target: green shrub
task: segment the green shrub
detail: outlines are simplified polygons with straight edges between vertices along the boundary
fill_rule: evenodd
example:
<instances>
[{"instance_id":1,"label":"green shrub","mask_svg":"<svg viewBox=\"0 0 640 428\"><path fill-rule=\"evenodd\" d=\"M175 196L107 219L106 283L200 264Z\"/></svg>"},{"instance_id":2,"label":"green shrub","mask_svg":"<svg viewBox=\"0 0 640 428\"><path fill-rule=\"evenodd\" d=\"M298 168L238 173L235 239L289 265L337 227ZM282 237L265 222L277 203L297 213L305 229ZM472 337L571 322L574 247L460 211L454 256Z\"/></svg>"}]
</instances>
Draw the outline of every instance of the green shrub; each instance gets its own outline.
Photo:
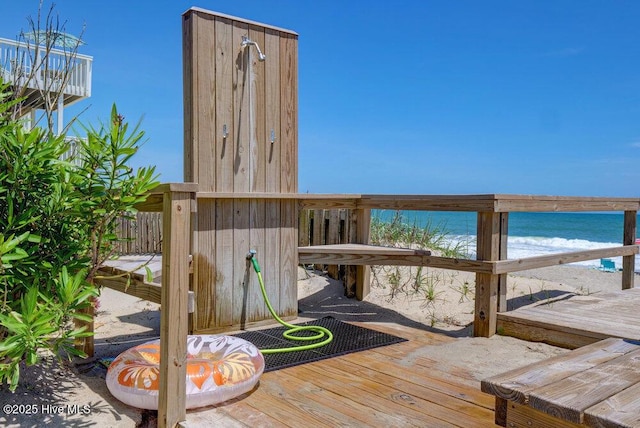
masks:
<instances>
[{"instance_id":1,"label":"green shrub","mask_svg":"<svg viewBox=\"0 0 640 428\"><path fill-rule=\"evenodd\" d=\"M116 219L121 216L132 216L135 212L134 205L146 198L145 194L157 184L155 168L141 168L135 171L127 164L137 151L144 134L137 126L131 131L113 106L109 124L97 128L86 128L87 137L79 146L77 157L70 162L58 160L70 147L64 135L54 136L38 128L26 131L22 124L3 115L7 108L7 86L0 83L0 384L8 383L13 391L18 384L20 363L37 364L40 350L50 350L57 354L84 355L72 346L74 340L88 335L84 327L74 326L74 320L90 321L90 317L84 313L91 306L98 291L94 285L95 271L113 253L112 244L119 239L115 234Z\"/></svg>"}]
</instances>

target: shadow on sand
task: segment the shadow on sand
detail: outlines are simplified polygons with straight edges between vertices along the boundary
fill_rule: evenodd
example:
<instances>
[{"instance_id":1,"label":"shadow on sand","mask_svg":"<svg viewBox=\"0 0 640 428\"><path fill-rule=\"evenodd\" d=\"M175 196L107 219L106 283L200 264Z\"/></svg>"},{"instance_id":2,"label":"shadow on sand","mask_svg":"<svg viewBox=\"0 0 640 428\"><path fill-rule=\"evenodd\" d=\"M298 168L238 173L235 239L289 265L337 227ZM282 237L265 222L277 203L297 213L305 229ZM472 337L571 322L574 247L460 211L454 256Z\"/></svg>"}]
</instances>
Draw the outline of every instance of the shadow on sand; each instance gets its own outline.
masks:
<instances>
[{"instance_id":1,"label":"shadow on sand","mask_svg":"<svg viewBox=\"0 0 640 428\"><path fill-rule=\"evenodd\" d=\"M310 295L300 299L298 303L300 317L316 319L327 316L331 316L341 321L350 322L395 323L403 326L422 330L453 337L467 337L472 335L474 325L470 324L457 329L447 330L432 327L414 320L394 310L365 301L359 301L354 298L344 297L343 282L324 277L328 283L325 287Z\"/></svg>"}]
</instances>

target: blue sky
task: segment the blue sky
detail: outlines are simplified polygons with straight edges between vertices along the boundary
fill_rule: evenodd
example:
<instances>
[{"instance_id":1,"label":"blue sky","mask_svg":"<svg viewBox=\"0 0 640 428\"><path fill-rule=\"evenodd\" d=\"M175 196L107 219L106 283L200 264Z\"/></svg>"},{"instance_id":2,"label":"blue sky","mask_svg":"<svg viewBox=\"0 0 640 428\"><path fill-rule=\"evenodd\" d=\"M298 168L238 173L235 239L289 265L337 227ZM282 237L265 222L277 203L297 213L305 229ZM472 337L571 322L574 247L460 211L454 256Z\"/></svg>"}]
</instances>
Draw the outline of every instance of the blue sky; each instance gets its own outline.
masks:
<instances>
[{"instance_id":1,"label":"blue sky","mask_svg":"<svg viewBox=\"0 0 640 428\"><path fill-rule=\"evenodd\" d=\"M77 33L86 25L82 53L94 56L92 97L68 110L69 116L87 107L80 120L94 124L107 118L112 102L132 122L142 117L148 139L136 162L157 165L164 181L182 181L182 49L181 16L191 5L293 30L299 34L299 192L446 194L504 193L637 197L640 171L640 3L635 1L466 1L436 0L347 2L291 0L253 1L107 1L59 0L55 6L69 33ZM27 29L26 16L36 15L38 0L0 1L0 37L14 38L22 28Z\"/></svg>"}]
</instances>

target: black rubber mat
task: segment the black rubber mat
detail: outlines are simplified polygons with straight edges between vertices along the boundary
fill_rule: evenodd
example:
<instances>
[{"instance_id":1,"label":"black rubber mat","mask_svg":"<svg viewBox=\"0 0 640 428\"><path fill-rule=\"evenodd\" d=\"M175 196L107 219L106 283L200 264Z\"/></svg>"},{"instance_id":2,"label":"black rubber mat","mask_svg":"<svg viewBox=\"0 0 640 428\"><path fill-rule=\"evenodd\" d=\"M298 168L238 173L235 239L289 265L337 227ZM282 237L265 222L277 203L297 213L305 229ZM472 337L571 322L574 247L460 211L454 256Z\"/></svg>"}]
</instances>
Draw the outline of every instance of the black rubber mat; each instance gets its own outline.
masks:
<instances>
[{"instance_id":1,"label":"black rubber mat","mask_svg":"<svg viewBox=\"0 0 640 428\"><path fill-rule=\"evenodd\" d=\"M332 342L322 347L311 350L299 351L264 355L265 361L265 372L267 372L342 355L406 341L406 339L342 322L331 317L327 317L317 320L298 325L315 325L324 327L331 331L334 337ZM324 339L319 339L313 342L297 342L286 339L282 335L286 328L282 326L270 329L240 333L234 335L250 342L260 349L282 348L320 342ZM302 332L296 335L314 335L316 332Z\"/></svg>"}]
</instances>

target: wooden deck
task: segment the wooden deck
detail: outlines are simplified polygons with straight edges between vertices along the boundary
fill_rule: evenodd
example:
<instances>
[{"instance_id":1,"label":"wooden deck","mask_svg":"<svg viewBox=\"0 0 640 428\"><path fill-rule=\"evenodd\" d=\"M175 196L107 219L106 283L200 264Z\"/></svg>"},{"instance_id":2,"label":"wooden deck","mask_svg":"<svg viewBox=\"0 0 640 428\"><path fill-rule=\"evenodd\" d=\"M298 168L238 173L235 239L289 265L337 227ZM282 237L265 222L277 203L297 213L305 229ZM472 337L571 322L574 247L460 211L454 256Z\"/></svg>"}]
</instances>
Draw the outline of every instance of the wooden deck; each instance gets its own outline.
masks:
<instances>
[{"instance_id":1,"label":"wooden deck","mask_svg":"<svg viewBox=\"0 0 640 428\"><path fill-rule=\"evenodd\" d=\"M410 341L267 373L263 375L256 390L237 399L212 408L188 411L185 426L280 427L392 426L397 427L494 427L494 396L480 392L480 382L467 370L443 371L438 362L422 357L407 359L408 355L422 347L457 340L446 336L392 324L367 324L360 325L404 337Z\"/></svg>"},{"instance_id":2,"label":"wooden deck","mask_svg":"<svg viewBox=\"0 0 640 428\"><path fill-rule=\"evenodd\" d=\"M543 342L572 349L590 344L609 337L613 337L640 340L640 287L608 293L598 293L586 296L576 296L548 303L524 307L508 312L498 314L498 333L526 340Z\"/></svg>"}]
</instances>

